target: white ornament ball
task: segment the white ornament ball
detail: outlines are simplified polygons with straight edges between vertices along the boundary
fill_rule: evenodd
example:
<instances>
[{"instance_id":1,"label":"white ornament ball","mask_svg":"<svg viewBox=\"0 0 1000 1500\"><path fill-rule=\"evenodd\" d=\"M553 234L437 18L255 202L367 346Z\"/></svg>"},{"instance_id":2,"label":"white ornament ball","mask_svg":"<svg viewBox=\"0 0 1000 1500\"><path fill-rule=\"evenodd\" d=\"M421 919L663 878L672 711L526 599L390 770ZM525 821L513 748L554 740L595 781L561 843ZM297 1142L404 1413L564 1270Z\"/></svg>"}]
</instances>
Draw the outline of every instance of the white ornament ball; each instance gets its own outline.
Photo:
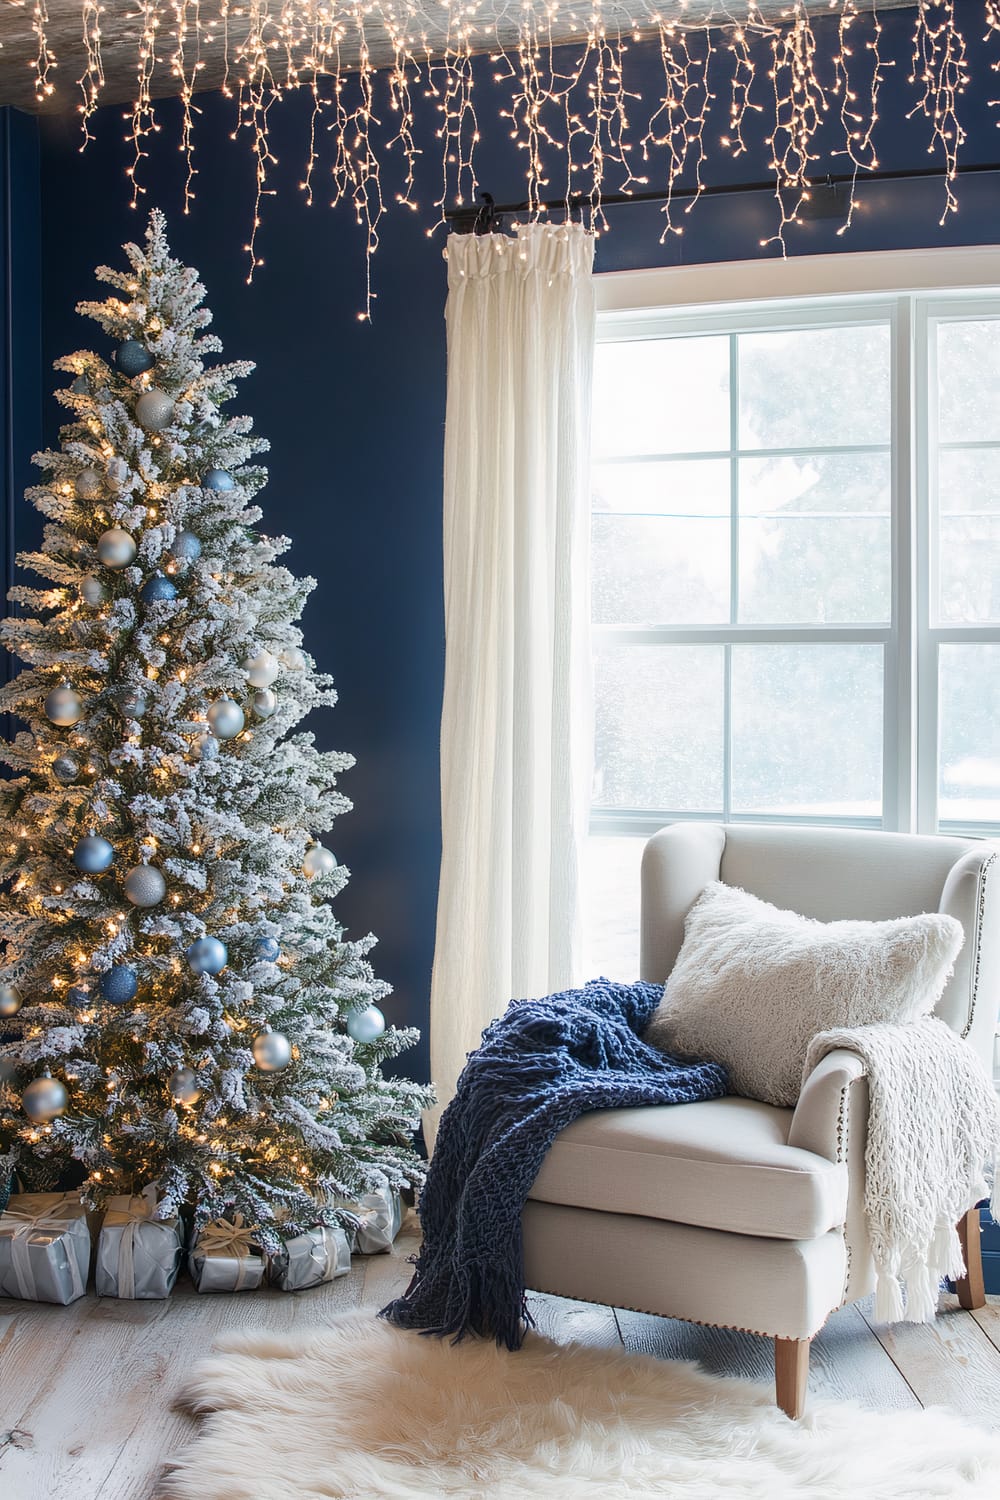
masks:
<instances>
[{"instance_id":1,"label":"white ornament ball","mask_svg":"<svg viewBox=\"0 0 1000 1500\"><path fill-rule=\"evenodd\" d=\"M167 394L158 388L152 387L141 395L136 402L135 413L137 420L146 430L156 432L162 430L171 423L174 413L174 402Z\"/></svg>"},{"instance_id":2,"label":"white ornament ball","mask_svg":"<svg viewBox=\"0 0 1000 1500\"><path fill-rule=\"evenodd\" d=\"M245 724L245 715L239 704L228 698L222 698L213 703L207 713L208 724L213 735L218 739L227 740L235 737L241 733Z\"/></svg>"},{"instance_id":3,"label":"white ornament ball","mask_svg":"<svg viewBox=\"0 0 1000 1500\"><path fill-rule=\"evenodd\" d=\"M105 531L98 540L97 545L98 559L111 570L119 570L127 566L134 560L137 550L136 542L130 533L121 528L115 527Z\"/></svg>"},{"instance_id":4,"label":"white ornament ball","mask_svg":"<svg viewBox=\"0 0 1000 1500\"><path fill-rule=\"evenodd\" d=\"M35 1079L27 1085L22 1096L22 1105L29 1118L36 1123L46 1123L59 1115L65 1110L68 1100L67 1092L63 1084L57 1079L45 1075Z\"/></svg>"},{"instance_id":5,"label":"white ornament ball","mask_svg":"<svg viewBox=\"0 0 1000 1500\"><path fill-rule=\"evenodd\" d=\"M279 654L281 662L290 670L295 671L305 670L306 660L304 653L297 647L291 646L283 649Z\"/></svg>"},{"instance_id":6,"label":"white ornament ball","mask_svg":"<svg viewBox=\"0 0 1000 1500\"><path fill-rule=\"evenodd\" d=\"M291 1061L292 1051L290 1042L283 1034L267 1030L255 1038L252 1045L253 1056L258 1069L263 1072L274 1072L283 1069Z\"/></svg>"},{"instance_id":7,"label":"white ornament ball","mask_svg":"<svg viewBox=\"0 0 1000 1500\"><path fill-rule=\"evenodd\" d=\"M44 700L44 711L47 718L54 724L60 727L70 727L78 722L83 715L84 707L81 698L72 688L64 684L50 691Z\"/></svg>"},{"instance_id":8,"label":"white ornament ball","mask_svg":"<svg viewBox=\"0 0 1000 1500\"><path fill-rule=\"evenodd\" d=\"M214 760L219 754L219 742L210 731L206 730L198 736L195 747L200 760Z\"/></svg>"},{"instance_id":9,"label":"white ornament ball","mask_svg":"<svg viewBox=\"0 0 1000 1500\"><path fill-rule=\"evenodd\" d=\"M21 1008L23 1000L19 990L13 985L6 983L0 983L0 1019L8 1019L16 1015Z\"/></svg>"},{"instance_id":10,"label":"white ornament ball","mask_svg":"<svg viewBox=\"0 0 1000 1500\"><path fill-rule=\"evenodd\" d=\"M306 852L303 863L303 872L309 878L330 873L337 868L337 861L332 852L322 845L318 844L313 846Z\"/></svg>"},{"instance_id":11,"label":"white ornament ball","mask_svg":"<svg viewBox=\"0 0 1000 1500\"><path fill-rule=\"evenodd\" d=\"M141 908L153 907L163 900L167 889L166 882L160 870L153 865L138 865L128 872L123 883L124 892L128 900L134 905Z\"/></svg>"},{"instance_id":12,"label":"white ornament ball","mask_svg":"<svg viewBox=\"0 0 1000 1500\"><path fill-rule=\"evenodd\" d=\"M255 656L244 661L243 666L251 686L255 688L262 689L270 687L277 678L280 672L280 664L277 658L267 650L262 650Z\"/></svg>"},{"instance_id":13,"label":"white ornament ball","mask_svg":"<svg viewBox=\"0 0 1000 1500\"><path fill-rule=\"evenodd\" d=\"M195 1073L189 1067L183 1066L173 1071L168 1079L168 1089L174 1101L180 1104L189 1105L195 1104L200 1097L201 1093Z\"/></svg>"},{"instance_id":14,"label":"white ornament ball","mask_svg":"<svg viewBox=\"0 0 1000 1500\"><path fill-rule=\"evenodd\" d=\"M107 484L112 491L117 492L127 483L129 476L129 467L125 460L117 456L113 456L107 460L105 467L105 476Z\"/></svg>"},{"instance_id":15,"label":"white ornament ball","mask_svg":"<svg viewBox=\"0 0 1000 1500\"><path fill-rule=\"evenodd\" d=\"M258 689L253 695L252 706L255 717L264 720L273 715L279 703L276 695L270 688Z\"/></svg>"},{"instance_id":16,"label":"white ornament ball","mask_svg":"<svg viewBox=\"0 0 1000 1500\"><path fill-rule=\"evenodd\" d=\"M77 496L84 499L91 499L97 497L101 492L102 482L100 474L95 470L88 467L79 472L75 480L75 488Z\"/></svg>"},{"instance_id":17,"label":"white ornament ball","mask_svg":"<svg viewBox=\"0 0 1000 1500\"><path fill-rule=\"evenodd\" d=\"M385 1017L377 1006L371 1005L363 1010L349 1013L345 1027L353 1040L359 1043L370 1043L385 1032Z\"/></svg>"},{"instance_id":18,"label":"white ornament ball","mask_svg":"<svg viewBox=\"0 0 1000 1500\"><path fill-rule=\"evenodd\" d=\"M80 586L80 596L83 602L92 607L97 607L107 599L108 595L107 590L99 578L93 575L88 575L82 582Z\"/></svg>"}]
</instances>

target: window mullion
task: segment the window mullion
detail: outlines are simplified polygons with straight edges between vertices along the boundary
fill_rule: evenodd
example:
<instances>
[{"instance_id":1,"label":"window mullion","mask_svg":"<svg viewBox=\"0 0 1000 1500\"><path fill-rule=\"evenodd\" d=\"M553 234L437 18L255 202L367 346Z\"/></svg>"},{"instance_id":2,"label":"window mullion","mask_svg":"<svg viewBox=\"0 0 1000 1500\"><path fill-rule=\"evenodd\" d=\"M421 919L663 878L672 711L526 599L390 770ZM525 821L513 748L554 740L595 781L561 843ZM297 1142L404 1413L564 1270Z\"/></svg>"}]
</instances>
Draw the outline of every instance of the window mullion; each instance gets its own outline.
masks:
<instances>
[{"instance_id":1,"label":"window mullion","mask_svg":"<svg viewBox=\"0 0 1000 1500\"><path fill-rule=\"evenodd\" d=\"M913 428L912 446L914 473L911 513L913 517L913 574L915 582L912 618L915 701L912 718L916 780L916 827L921 834L937 832L938 756L938 650L930 629L932 588L931 497L932 430L936 430L936 411L933 336L926 298L918 300L915 310Z\"/></svg>"}]
</instances>

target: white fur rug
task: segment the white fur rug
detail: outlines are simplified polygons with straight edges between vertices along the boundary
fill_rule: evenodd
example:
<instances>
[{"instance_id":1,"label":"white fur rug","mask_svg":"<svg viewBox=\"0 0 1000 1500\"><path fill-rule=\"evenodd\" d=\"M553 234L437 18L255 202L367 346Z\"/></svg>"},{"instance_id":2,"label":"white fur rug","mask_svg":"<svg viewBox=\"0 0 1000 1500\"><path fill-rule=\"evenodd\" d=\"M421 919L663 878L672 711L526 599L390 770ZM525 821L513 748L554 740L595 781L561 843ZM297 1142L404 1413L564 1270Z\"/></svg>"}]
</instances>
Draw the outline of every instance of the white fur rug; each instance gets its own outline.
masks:
<instances>
[{"instance_id":1,"label":"white fur rug","mask_svg":"<svg viewBox=\"0 0 1000 1500\"><path fill-rule=\"evenodd\" d=\"M649 1497L694 1500L924 1500L1000 1493L1000 1436L987 1434L940 1410L870 1413L850 1404L814 1401L804 1422L794 1425L772 1405L768 1389L708 1376L694 1366L530 1337L516 1355L500 1351L491 1343L467 1341L457 1345L394 1329L367 1312L355 1312L302 1336L229 1336L193 1371L181 1401L205 1418L200 1434L167 1477L160 1493L174 1500L365 1500L535 1500L645 1500Z\"/></svg>"}]
</instances>

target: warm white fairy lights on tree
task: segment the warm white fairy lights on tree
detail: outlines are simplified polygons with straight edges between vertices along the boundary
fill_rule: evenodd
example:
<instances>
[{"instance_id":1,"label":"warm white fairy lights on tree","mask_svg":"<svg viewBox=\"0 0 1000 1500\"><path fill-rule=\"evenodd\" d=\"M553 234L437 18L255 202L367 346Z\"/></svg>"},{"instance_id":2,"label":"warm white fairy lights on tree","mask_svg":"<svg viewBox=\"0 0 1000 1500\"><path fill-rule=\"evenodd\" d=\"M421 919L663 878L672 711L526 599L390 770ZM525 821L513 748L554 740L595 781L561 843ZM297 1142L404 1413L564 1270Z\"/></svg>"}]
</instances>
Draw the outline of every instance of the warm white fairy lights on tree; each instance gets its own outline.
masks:
<instances>
[{"instance_id":1,"label":"warm white fairy lights on tree","mask_svg":"<svg viewBox=\"0 0 1000 1500\"><path fill-rule=\"evenodd\" d=\"M347 875L318 838L349 805L335 784L352 757L317 750L311 735L292 731L307 712L336 702L330 679L315 670L295 623L314 584L275 563L290 543L257 530L263 512L251 502L267 478L253 457L267 447L245 418L221 412L251 364L204 365L221 343L202 331L210 320L196 273L169 258L162 215L153 211L144 249L128 245L129 271L98 270L117 295L81 306L115 345L114 359L83 350L56 362L74 378L57 395L72 415L57 449L36 456L47 477L28 496L47 521L41 550L18 559L51 586L12 590L22 614L4 623L3 640L27 665L0 694L0 709L28 723L0 753L12 773L0 786L0 1182L14 1171L34 1190L75 1173L89 1202L158 1183L167 1212L193 1204L197 1224L238 1211L267 1238L338 1218L332 1199L411 1181L421 1172L410 1138L429 1090L381 1071L418 1033L386 1028L377 1003L387 991L366 961L374 938L346 941L330 904Z\"/></svg>"},{"instance_id":2,"label":"warm white fairy lights on tree","mask_svg":"<svg viewBox=\"0 0 1000 1500\"><path fill-rule=\"evenodd\" d=\"M125 8L129 22L96 0L80 0L85 63L80 82L84 131L106 93L101 40L135 51L131 121L133 204L140 198L148 138L157 125L153 94L167 91L182 98L181 148L187 156L186 207L196 191L195 91L216 84L235 99L235 138L248 137L257 167L249 244L250 276L260 261L257 233L275 159L271 142L272 110L291 89L311 92L313 112L302 176L304 193L350 204L371 256L377 246L388 198L413 210L417 156L436 149L443 163L437 210L475 198L476 148L486 124L478 114L473 58L489 53L495 80L509 89L501 126L524 152L528 213L555 196L584 200L595 228L602 227L601 194L652 189L666 194L664 234L682 230L674 192L702 186L704 165L713 153L743 154L748 116L761 115L775 186L778 243L802 206L819 153L819 132L836 128L846 172L856 180L878 167L875 142L884 74L878 5L872 0L736 0L727 5L706 0L593 0L583 7L570 0L364 0L172 0L140 0ZM963 136L958 110L973 49L1000 48L999 0L977 0L957 13L958 0L920 0L912 9L912 114L926 118L928 150L943 172L942 215L957 209L955 185ZM625 56L641 40L657 46L663 77L645 98L627 83ZM53 91L56 65L44 3L34 7L36 89L42 98ZM436 120L430 140L414 106L423 97ZM387 172L392 154L402 157L402 171ZM847 220L855 209L854 191L847 187ZM329 178L321 190L320 146L322 153ZM391 178L401 184L395 194L382 187Z\"/></svg>"}]
</instances>

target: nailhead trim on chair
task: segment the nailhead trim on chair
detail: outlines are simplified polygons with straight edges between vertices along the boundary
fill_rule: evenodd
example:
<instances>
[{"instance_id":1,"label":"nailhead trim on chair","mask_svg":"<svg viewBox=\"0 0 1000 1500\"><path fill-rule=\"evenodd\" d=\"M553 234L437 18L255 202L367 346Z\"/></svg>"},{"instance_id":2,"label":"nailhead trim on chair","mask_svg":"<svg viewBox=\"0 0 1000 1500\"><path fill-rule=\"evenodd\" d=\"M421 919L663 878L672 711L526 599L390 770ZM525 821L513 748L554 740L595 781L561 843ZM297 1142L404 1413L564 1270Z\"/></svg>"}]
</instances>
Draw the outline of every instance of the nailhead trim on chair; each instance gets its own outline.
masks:
<instances>
[{"instance_id":1,"label":"nailhead trim on chair","mask_svg":"<svg viewBox=\"0 0 1000 1500\"><path fill-rule=\"evenodd\" d=\"M676 1321L681 1321L708 1328L721 1328L771 1339L785 1336L768 1331L711 1321L699 1320L688 1317L667 1314L650 1309L616 1302L596 1304L658 1317L674 1317ZM566 1294L539 1287L533 1287L528 1290L561 1297ZM812 1339L825 1325L826 1317L811 1333L802 1337Z\"/></svg>"},{"instance_id":2,"label":"nailhead trim on chair","mask_svg":"<svg viewBox=\"0 0 1000 1500\"><path fill-rule=\"evenodd\" d=\"M837 1164L846 1164L849 1148L849 1135L850 1131L848 1102L851 1082L842 1085L837 1126ZM845 1305L851 1277L852 1263L852 1247L848 1238L846 1217L841 1231L845 1249L845 1276L843 1285L841 1306Z\"/></svg>"},{"instance_id":3,"label":"nailhead trim on chair","mask_svg":"<svg viewBox=\"0 0 1000 1500\"><path fill-rule=\"evenodd\" d=\"M974 961L971 979L969 1011L967 1023L961 1033L963 1039L967 1038L974 1021L979 989L981 938L985 915L985 905L989 871L998 858L995 850L980 866L977 890L976 926L974 940Z\"/></svg>"}]
</instances>

